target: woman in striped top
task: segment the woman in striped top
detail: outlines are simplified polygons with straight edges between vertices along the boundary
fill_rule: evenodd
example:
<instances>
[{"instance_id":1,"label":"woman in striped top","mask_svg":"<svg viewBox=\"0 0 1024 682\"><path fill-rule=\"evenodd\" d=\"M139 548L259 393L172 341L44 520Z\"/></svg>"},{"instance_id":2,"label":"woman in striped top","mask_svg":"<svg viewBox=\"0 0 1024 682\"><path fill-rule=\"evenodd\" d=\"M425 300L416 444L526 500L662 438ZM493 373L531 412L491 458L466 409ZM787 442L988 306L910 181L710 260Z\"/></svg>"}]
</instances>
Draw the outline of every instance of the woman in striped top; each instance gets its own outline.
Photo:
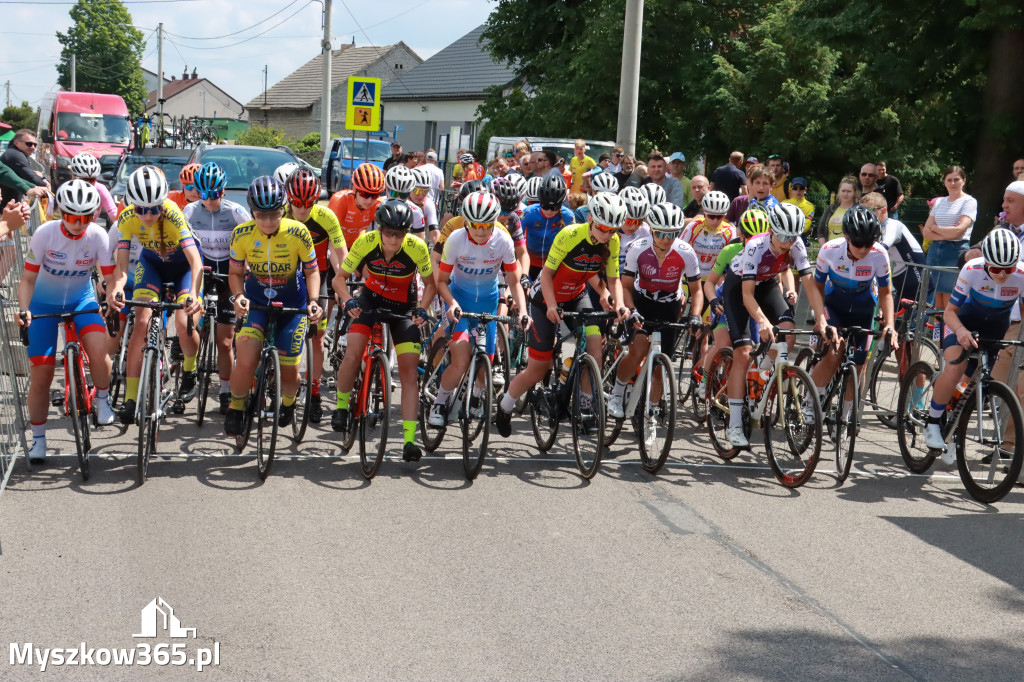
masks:
<instances>
[{"instance_id":1,"label":"woman in striped top","mask_svg":"<svg viewBox=\"0 0 1024 682\"><path fill-rule=\"evenodd\" d=\"M963 191L967 179L964 170L958 166L949 166L943 173L943 181L948 193L948 197L940 197L934 204L922 232L923 238L932 240L926 259L927 265L956 267L960 253L968 248L973 225L977 216L977 200ZM932 272L929 282L929 299L934 298L935 307L945 308L957 278L957 272Z\"/></svg>"}]
</instances>

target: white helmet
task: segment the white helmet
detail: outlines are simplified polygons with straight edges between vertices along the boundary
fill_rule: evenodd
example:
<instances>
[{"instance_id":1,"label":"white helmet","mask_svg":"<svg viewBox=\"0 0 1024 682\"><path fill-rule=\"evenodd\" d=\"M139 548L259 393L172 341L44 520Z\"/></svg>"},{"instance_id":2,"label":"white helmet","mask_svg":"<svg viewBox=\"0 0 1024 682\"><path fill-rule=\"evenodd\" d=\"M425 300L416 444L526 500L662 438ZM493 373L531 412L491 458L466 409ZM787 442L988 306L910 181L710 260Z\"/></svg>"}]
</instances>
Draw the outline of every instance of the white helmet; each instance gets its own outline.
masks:
<instances>
[{"instance_id":1,"label":"white helmet","mask_svg":"<svg viewBox=\"0 0 1024 682\"><path fill-rule=\"evenodd\" d=\"M72 175L81 178L98 178L102 171L100 163L96 157L91 154L86 152L82 152L73 157L69 165L69 170Z\"/></svg>"},{"instance_id":2,"label":"white helmet","mask_svg":"<svg viewBox=\"0 0 1024 682\"><path fill-rule=\"evenodd\" d=\"M465 153L460 156L460 164L464 166L470 164L474 163L474 158L472 154L468 153Z\"/></svg>"},{"instance_id":3,"label":"white helmet","mask_svg":"<svg viewBox=\"0 0 1024 682\"><path fill-rule=\"evenodd\" d=\"M469 194L463 201L461 209L461 215L467 222L476 223L492 223L498 218L501 209L500 202L494 195L487 192L480 191Z\"/></svg>"},{"instance_id":4,"label":"white helmet","mask_svg":"<svg viewBox=\"0 0 1024 682\"><path fill-rule=\"evenodd\" d=\"M82 179L72 179L59 187L56 193L56 202L62 214L77 215L93 215L98 209L101 202L100 196L93 184Z\"/></svg>"},{"instance_id":5,"label":"white helmet","mask_svg":"<svg viewBox=\"0 0 1024 682\"><path fill-rule=\"evenodd\" d=\"M1019 263L1021 256L1021 243L1013 232L1005 228L995 228L984 239L981 246L982 253L987 264L999 267L1009 267Z\"/></svg>"},{"instance_id":6,"label":"white helmet","mask_svg":"<svg viewBox=\"0 0 1024 682\"><path fill-rule=\"evenodd\" d=\"M544 178L536 175L527 180L525 195L525 200L531 204L539 202L539 190Z\"/></svg>"},{"instance_id":7,"label":"white helmet","mask_svg":"<svg viewBox=\"0 0 1024 682\"><path fill-rule=\"evenodd\" d=\"M524 176L518 173L510 173L505 176L506 181L511 182L518 192L520 199L526 194L527 181Z\"/></svg>"},{"instance_id":8,"label":"white helmet","mask_svg":"<svg viewBox=\"0 0 1024 682\"><path fill-rule=\"evenodd\" d=\"M662 203L667 201L667 195L664 189L658 184L652 182L648 182L640 186L640 189L645 192L651 205Z\"/></svg>"},{"instance_id":9,"label":"white helmet","mask_svg":"<svg viewBox=\"0 0 1024 682\"><path fill-rule=\"evenodd\" d=\"M701 202L702 209L706 214L717 215L724 215L728 212L730 205L730 201L728 197L724 192L718 191L709 191L703 198Z\"/></svg>"},{"instance_id":10,"label":"white helmet","mask_svg":"<svg viewBox=\"0 0 1024 682\"><path fill-rule=\"evenodd\" d=\"M651 204L646 193L635 187L631 186L627 186L620 191L617 195L624 201L627 211L627 217L636 220L642 220L646 219L650 209Z\"/></svg>"},{"instance_id":11,"label":"white helmet","mask_svg":"<svg viewBox=\"0 0 1024 682\"><path fill-rule=\"evenodd\" d=\"M591 186L595 193L602 192L619 193L619 183L612 173L603 172L591 177Z\"/></svg>"},{"instance_id":12,"label":"white helmet","mask_svg":"<svg viewBox=\"0 0 1024 682\"><path fill-rule=\"evenodd\" d=\"M412 170L402 165L395 165L388 170L385 176L385 185L388 190L401 194L407 194L411 192L417 184Z\"/></svg>"},{"instance_id":13,"label":"white helmet","mask_svg":"<svg viewBox=\"0 0 1024 682\"><path fill-rule=\"evenodd\" d=\"M127 203L142 207L151 207L160 206L166 198L168 191L168 186L164 173L155 166L147 165L139 168L132 173L128 179L125 196Z\"/></svg>"},{"instance_id":14,"label":"white helmet","mask_svg":"<svg viewBox=\"0 0 1024 682\"><path fill-rule=\"evenodd\" d=\"M794 205L786 203L774 205L769 213L769 220L771 224L773 234L779 236L798 237L803 233L806 222L805 217L801 209Z\"/></svg>"},{"instance_id":15,"label":"white helmet","mask_svg":"<svg viewBox=\"0 0 1024 682\"><path fill-rule=\"evenodd\" d=\"M589 199L590 220L612 228L619 229L624 225L627 215L627 206L625 201L618 195L605 192L600 192Z\"/></svg>"},{"instance_id":16,"label":"white helmet","mask_svg":"<svg viewBox=\"0 0 1024 682\"><path fill-rule=\"evenodd\" d=\"M666 231L681 232L684 226L686 220L682 209L670 202L662 202L651 207L648 217L649 225L652 231Z\"/></svg>"},{"instance_id":17,"label":"white helmet","mask_svg":"<svg viewBox=\"0 0 1024 682\"><path fill-rule=\"evenodd\" d=\"M428 189L432 187L431 174L423 167L412 169L414 181L414 188L424 188Z\"/></svg>"},{"instance_id":18,"label":"white helmet","mask_svg":"<svg viewBox=\"0 0 1024 682\"><path fill-rule=\"evenodd\" d=\"M292 162L287 162L276 168L274 172L274 176L282 185L286 185L289 178L300 167L298 163Z\"/></svg>"}]
</instances>

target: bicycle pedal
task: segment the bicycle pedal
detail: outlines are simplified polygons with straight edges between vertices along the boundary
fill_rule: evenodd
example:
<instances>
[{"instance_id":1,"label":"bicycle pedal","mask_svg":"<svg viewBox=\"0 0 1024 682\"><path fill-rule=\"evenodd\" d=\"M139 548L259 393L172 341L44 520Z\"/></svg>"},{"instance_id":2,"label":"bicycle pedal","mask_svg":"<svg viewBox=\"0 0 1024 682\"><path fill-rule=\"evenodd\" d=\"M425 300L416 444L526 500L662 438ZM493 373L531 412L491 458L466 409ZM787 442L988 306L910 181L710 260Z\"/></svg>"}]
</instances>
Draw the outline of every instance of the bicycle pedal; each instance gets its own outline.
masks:
<instances>
[{"instance_id":1,"label":"bicycle pedal","mask_svg":"<svg viewBox=\"0 0 1024 682\"><path fill-rule=\"evenodd\" d=\"M50 394L50 402L52 406L62 406L64 403L64 396L63 391L59 390L51 389Z\"/></svg>"}]
</instances>

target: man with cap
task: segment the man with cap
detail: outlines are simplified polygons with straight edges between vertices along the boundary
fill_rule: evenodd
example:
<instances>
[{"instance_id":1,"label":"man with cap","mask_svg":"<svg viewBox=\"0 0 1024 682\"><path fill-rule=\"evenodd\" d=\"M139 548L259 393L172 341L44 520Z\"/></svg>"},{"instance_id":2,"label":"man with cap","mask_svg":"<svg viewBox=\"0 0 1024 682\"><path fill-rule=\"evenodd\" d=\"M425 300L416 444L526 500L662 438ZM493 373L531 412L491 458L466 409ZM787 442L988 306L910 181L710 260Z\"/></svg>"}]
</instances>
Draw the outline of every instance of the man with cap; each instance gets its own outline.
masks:
<instances>
[{"instance_id":1,"label":"man with cap","mask_svg":"<svg viewBox=\"0 0 1024 682\"><path fill-rule=\"evenodd\" d=\"M743 165L743 157L741 152L735 151L730 154L728 163L716 169L710 179L710 189L723 192L728 196L731 201L741 194L747 194L747 181L745 173L740 169Z\"/></svg>"},{"instance_id":2,"label":"man with cap","mask_svg":"<svg viewBox=\"0 0 1024 682\"><path fill-rule=\"evenodd\" d=\"M804 213L806 220L805 235L809 233L813 225L815 205L806 199L807 185L807 180L801 176L793 179L790 185L790 198L786 199L785 202L797 206Z\"/></svg>"},{"instance_id":3,"label":"man with cap","mask_svg":"<svg viewBox=\"0 0 1024 682\"><path fill-rule=\"evenodd\" d=\"M685 176L685 157L683 153L676 151L668 158L669 174L680 182L684 195L684 207L692 200L691 187L691 180Z\"/></svg>"},{"instance_id":4,"label":"man with cap","mask_svg":"<svg viewBox=\"0 0 1024 682\"><path fill-rule=\"evenodd\" d=\"M392 156L384 162L383 169L385 173L393 166L402 162L403 152L402 145L396 140L391 143L391 148Z\"/></svg>"},{"instance_id":5,"label":"man with cap","mask_svg":"<svg viewBox=\"0 0 1024 682\"><path fill-rule=\"evenodd\" d=\"M436 165L438 158L437 152L433 149L429 149L425 155L425 162L422 169L430 173L431 177L431 189L429 195L430 199L436 203L438 202L441 192L445 189L444 174L442 170Z\"/></svg>"}]
</instances>

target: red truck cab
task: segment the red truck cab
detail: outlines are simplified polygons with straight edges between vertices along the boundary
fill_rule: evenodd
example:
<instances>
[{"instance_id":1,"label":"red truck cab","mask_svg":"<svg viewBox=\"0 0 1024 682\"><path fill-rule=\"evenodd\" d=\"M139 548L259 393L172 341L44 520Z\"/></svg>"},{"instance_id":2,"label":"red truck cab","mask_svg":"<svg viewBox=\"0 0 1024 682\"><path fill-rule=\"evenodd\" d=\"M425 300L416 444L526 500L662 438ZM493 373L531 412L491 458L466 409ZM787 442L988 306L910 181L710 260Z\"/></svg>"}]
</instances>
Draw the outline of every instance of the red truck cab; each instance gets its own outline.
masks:
<instances>
[{"instance_id":1,"label":"red truck cab","mask_svg":"<svg viewBox=\"0 0 1024 682\"><path fill-rule=\"evenodd\" d=\"M121 155L128 149L131 138L128 109L123 99L119 95L78 92L62 92L50 92L44 99L40 112L36 159L46 168L53 188L70 179L68 167L72 158L79 153L88 152L99 158L111 154Z\"/></svg>"}]
</instances>

